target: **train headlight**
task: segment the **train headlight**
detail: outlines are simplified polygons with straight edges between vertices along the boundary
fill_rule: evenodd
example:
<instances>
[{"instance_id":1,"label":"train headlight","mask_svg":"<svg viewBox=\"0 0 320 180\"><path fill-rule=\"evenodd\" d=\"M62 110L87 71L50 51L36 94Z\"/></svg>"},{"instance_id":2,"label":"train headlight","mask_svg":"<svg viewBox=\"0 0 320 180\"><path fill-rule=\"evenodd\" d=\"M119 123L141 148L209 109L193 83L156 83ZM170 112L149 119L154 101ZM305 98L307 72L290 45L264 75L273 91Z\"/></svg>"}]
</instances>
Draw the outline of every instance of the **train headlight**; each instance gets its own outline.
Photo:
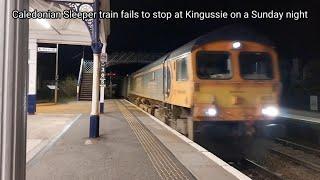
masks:
<instances>
[{"instance_id":1,"label":"train headlight","mask_svg":"<svg viewBox=\"0 0 320 180\"><path fill-rule=\"evenodd\" d=\"M235 43L234 41L232 45L233 49L237 49L241 48L241 44L242 45L239 41L235 41Z\"/></svg>"},{"instance_id":2,"label":"train headlight","mask_svg":"<svg viewBox=\"0 0 320 180\"><path fill-rule=\"evenodd\" d=\"M212 117L216 116L217 114L217 109L212 107L213 108L208 108L206 112L206 115Z\"/></svg>"},{"instance_id":3,"label":"train headlight","mask_svg":"<svg viewBox=\"0 0 320 180\"><path fill-rule=\"evenodd\" d=\"M262 109L262 114L267 116L274 117L278 116L279 112L279 109L277 107L273 106L267 106L263 108Z\"/></svg>"}]
</instances>

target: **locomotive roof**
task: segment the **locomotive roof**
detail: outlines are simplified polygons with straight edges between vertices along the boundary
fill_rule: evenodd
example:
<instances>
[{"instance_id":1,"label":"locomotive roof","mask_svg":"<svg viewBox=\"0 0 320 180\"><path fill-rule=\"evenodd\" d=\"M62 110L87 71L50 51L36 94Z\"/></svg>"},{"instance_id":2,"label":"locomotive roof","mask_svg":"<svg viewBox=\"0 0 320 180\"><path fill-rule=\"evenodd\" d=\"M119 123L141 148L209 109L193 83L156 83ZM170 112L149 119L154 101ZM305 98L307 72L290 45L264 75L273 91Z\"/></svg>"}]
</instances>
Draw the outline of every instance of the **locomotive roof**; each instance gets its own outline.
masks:
<instances>
[{"instance_id":1,"label":"locomotive roof","mask_svg":"<svg viewBox=\"0 0 320 180\"><path fill-rule=\"evenodd\" d=\"M180 55L187 52L190 52L196 48L200 46L210 42L226 40L239 41L250 41L268 45L270 46L274 46L274 43L270 40L264 36L261 35L249 28L239 25L230 25L232 26L227 26L211 32L197 38L182 46L175 50L170 53L169 59Z\"/></svg>"},{"instance_id":2,"label":"locomotive roof","mask_svg":"<svg viewBox=\"0 0 320 180\"><path fill-rule=\"evenodd\" d=\"M144 71L148 69L156 66L161 64L166 60L169 55L169 53L165 55L158 59L152 63L146 66L145 66L137 71L132 74L137 74Z\"/></svg>"},{"instance_id":3,"label":"locomotive roof","mask_svg":"<svg viewBox=\"0 0 320 180\"><path fill-rule=\"evenodd\" d=\"M238 25L230 25L232 26L227 26L211 32L205 35L199 37L182 46L175 50L163 56L154 62L140 69L133 74L136 74L142 72L145 70L158 65L162 63L168 59L170 59L191 51L200 46L210 42L226 40L237 41L250 41L259 43L271 46L274 46L274 43L270 40L264 36L246 27Z\"/></svg>"}]
</instances>

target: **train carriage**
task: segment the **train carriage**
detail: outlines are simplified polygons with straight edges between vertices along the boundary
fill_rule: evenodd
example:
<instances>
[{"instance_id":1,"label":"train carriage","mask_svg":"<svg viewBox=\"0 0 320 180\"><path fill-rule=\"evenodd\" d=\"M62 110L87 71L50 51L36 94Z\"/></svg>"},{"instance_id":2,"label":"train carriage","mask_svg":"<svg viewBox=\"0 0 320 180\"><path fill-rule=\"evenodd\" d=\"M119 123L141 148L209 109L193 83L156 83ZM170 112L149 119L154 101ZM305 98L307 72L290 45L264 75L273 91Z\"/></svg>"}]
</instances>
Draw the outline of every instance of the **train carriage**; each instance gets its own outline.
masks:
<instances>
[{"instance_id":1,"label":"train carriage","mask_svg":"<svg viewBox=\"0 0 320 180\"><path fill-rule=\"evenodd\" d=\"M153 63L137 71L130 76L128 91L129 99L141 107L153 114L162 118L162 120L193 140L194 131L198 125L205 122L213 124L216 123L224 126L235 127L224 132L218 131L221 135L233 134L244 135L253 133L255 125L261 122L271 122L277 116L281 83L279 75L278 58L271 42L267 39L245 28L239 27L227 27L200 37L190 42L174 51L169 53Z\"/></svg>"}]
</instances>

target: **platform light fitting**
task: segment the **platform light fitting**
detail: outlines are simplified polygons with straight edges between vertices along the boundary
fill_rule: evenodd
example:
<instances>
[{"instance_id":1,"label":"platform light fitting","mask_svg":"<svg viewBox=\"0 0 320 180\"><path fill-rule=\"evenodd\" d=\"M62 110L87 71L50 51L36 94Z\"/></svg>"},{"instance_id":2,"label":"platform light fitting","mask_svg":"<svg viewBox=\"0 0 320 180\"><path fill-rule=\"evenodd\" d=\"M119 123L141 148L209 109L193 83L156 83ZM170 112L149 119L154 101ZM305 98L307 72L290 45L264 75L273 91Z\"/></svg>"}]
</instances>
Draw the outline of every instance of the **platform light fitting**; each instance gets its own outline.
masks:
<instances>
[{"instance_id":1,"label":"platform light fitting","mask_svg":"<svg viewBox=\"0 0 320 180\"><path fill-rule=\"evenodd\" d=\"M233 49L239 49L240 48L242 44L238 41L235 41L235 43L234 41L232 45Z\"/></svg>"},{"instance_id":2,"label":"platform light fitting","mask_svg":"<svg viewBox=\"0 0 320 180\"><path fill-rule=\"evenodd\" d=\"M79 11L82 12L92 12L93 11L93 7L91 5L87 4L83 4L79 7Z\"/></svg>"},{"instance_id":3,"label":"platform light fitting","mask_svg":"<svg viewBox=\"0 0 320 180\"><path fill-rule=\"evenodd\" d=\"M269 116L271 117L275 117L279 115L279 109L277 107L273 106L268 106L264 108L262 108L262 111L261 111L263 115Z\"/></svg>"}]
</instances>

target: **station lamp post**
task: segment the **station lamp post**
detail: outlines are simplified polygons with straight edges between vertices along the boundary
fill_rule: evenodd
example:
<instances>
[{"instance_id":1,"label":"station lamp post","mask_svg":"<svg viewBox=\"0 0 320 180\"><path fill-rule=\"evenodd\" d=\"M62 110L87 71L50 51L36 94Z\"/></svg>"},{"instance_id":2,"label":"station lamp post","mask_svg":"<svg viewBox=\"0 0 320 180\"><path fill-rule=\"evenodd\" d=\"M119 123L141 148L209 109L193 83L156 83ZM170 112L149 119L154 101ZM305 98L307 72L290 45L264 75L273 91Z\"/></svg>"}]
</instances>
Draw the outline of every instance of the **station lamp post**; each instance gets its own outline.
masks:
<instances>
[{"instance_id":1,"label":"station lamp post","mask_svg":"<svg viewBox=\"0 0 320 180\"><path fill-rule=\"evenodd\" d=\"M84 23L85 23L90 33L92 42L91 46L93 53L93 76L92 97L92 101L90 118L90 122L89 137L91 138L95 138L99 137L99 91L100 83L99 85L100 79L100 58L103 46L100 40L100 20L98 16L98 10L99 12L100 6L100 0L71 0L67 1L63 0L49 0L49 1L58 3L70 8L72 10L76 12L88 12L92 11L97 13L96 17L93 19L84 19Z\"/></svg>"}]
</instances>

